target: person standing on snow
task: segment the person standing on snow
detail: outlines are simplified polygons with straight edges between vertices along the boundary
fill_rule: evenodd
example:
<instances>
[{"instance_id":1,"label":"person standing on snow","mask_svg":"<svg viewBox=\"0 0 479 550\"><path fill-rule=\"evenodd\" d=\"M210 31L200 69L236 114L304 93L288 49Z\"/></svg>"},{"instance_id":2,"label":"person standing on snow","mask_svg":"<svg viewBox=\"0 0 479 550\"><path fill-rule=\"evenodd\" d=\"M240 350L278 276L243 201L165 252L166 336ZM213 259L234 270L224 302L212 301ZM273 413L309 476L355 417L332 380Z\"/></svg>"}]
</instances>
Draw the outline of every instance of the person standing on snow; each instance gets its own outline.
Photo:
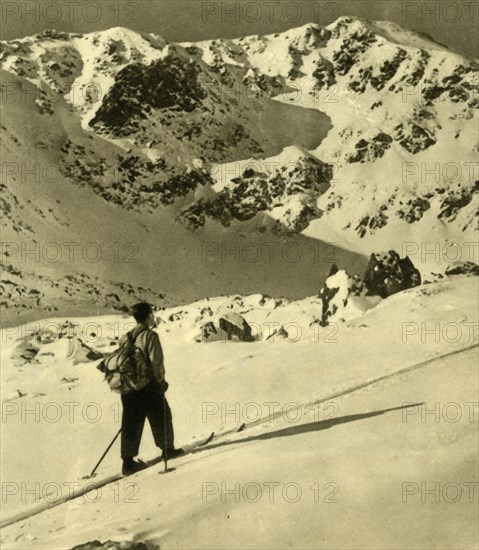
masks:
<instances>
[{"instance_id":1,"label":"person standing on snow","mask_svg":"<svg viewBox=\"0 0 479 550\"><path fill-rule=\"evenodd\" d=\"M174 449L174 435L171 411L165 395L168 385L165 379L164 357L158 334L152 330L156 325L153 310L150 304L142 302L132 306L132 314L137 323L130 333L136 347L140 348L147 363L151 370L151 381L140 390L121 395L121 399L123 408L121 430L121 456L123 461L122 470L122 475L129 475L145 468L145 462L133 460L138 455L145 419L147 418L149 422L156 446L163 450L163 459L169 459L183 454L182 449ZM120 341L120 346L126 344L127 334Z\"/></svg>"}]
</instances>

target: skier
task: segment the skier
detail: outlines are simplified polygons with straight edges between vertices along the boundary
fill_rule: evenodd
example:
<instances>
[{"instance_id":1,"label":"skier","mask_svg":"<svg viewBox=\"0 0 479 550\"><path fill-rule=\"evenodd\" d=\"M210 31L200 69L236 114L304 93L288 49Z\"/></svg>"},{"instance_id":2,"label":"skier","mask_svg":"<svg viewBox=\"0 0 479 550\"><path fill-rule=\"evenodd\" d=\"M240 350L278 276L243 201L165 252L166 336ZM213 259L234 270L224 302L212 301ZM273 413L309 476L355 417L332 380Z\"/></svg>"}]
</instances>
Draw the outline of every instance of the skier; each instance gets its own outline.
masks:
<instances>
[{"instance_id":1,"label":"skier","mask_svg":"<svg viewBox=\"0 0 479 550\"><path fill-rule=\"evenodd\" d=\"M123 410L122 414L121 439L122 475L129 475L145 468L145 462L133 460L138 455L145 419L148 418L156 446L162 449L163 453L162 458L170 459L183 454L183 450L174 448L174 435L171 412L165 394L168 388L168 384L165 379L164 357L158 334L150 329L156 327L156 323L151 305L142 301L132 307L132 314L137 323L131 333L136 346L140 348L151 371L151 381L140 390L121 395ZM127 336L123 336L120 345L125 343Z\"/></svg>"}]
</instances>

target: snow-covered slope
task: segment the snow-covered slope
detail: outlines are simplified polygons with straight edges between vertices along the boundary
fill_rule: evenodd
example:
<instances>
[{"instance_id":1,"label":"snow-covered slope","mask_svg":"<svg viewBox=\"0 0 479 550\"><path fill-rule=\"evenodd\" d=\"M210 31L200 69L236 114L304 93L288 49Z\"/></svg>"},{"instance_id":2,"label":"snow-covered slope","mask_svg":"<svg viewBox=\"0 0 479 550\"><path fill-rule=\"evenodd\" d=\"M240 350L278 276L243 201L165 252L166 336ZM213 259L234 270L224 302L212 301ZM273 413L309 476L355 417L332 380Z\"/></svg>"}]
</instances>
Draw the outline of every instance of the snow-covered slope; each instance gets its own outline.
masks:
<instances>
[{"instance_id":1,"label":"snow-covered slope","mask_svg":"<svg viewBox=\"0 0 479 550\"><path fill-rule=\"evenodd\" d=\"M159 305L188 303L205 295L262 292L278 296L303 297L317 292L327 275L333 261L353 272L361 272L367 263L364 257L297 234L286 236L258 230L262 226L275 228L275 224L261 216L245 223L235 221L228 229L213 221L194 233L175 221L185 196L207 191L214 181L191 191L202 177L200 170L184 174L184 167L164 185L155 180L151 189L139 182L152 180L154 164L140 153L132 155L98 135L82 130L80 117L62 97L56 101L54 114L41 114L35 102L40 92L23 94L24 79L3 72L4 82L8 82L13 92L2 106L2 160L5 168L1 185L1 218L2 320L6 322L46 317L56 311L69 315L95 314L105 310L113 311L144 299ZM255 259L239 266L248 250L255 246L258 252ZM285 261L284 256L291 251L295 262Z\"/></svg>"},{"instance_id":2,"label":"snow-covered slope","mask_svg":"<svg viewBox=\"0 0 479 550\"><path fill-rule=\"evenodd\" d=\"M298 302L280 302L260 296L219 298L158 312L159 332L164 346L177 444L182 445L214 430L219 438L203 451L177 460L175 471L160 476L161 465L85 496L4 528L1 535L4 548L67 548L91 540L147 541L165 548L225 548L258 548L452 548L474 548L477 541L477 391L477 278L459 276L397 294L351 321L313 330L309 326L322 307L312 299ZM118 398L104 385L84 343L102 352L126 329L130 319L119 316L46 320L39 325L43 342L36 360L25 361L27 350L19 348L33 326L5 336L2 351L3 438L2 479L9 483L2 520L66 493L69 487L79 488L119 426ZM197 328L222 309L236 311L267 333L277 321L289 331L289 339L275 337L246 344L230 342L196 343L193 337ZM96 480L118 471L118 446L114 447L101 466ZM158 455L147 429L140 453L144 459ZM245 422L246 429L222 439L220 434ZM63 336L48 343L48 333L61 326ZM27 491L38 483L39 503ZM438 497L424 493L439 484ZM85 342L67 339L75 334ZM429 332L438 324L437 335Z\"/></svg>"}]
</instances>

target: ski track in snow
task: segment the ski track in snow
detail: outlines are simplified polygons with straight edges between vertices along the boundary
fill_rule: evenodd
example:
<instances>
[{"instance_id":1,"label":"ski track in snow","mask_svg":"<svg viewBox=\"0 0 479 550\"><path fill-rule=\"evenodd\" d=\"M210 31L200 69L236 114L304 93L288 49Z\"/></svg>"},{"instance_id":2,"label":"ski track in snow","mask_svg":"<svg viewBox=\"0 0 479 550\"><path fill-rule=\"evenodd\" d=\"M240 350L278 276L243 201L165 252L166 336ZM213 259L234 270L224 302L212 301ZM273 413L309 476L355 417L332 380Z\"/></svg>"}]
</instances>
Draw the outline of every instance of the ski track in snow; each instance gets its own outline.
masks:
<instances>
[{"instance_id":1,"label":"ski track in snow","mask_svg":"<svg viewBox=\"0 0 479 550\"><path fill-rule=\"evenodd\" d=\"M296 480L286 467L292 452L302 459L301 480L310 482L315 470L312 457L334 456L338 465L348 457L349 440L338 439L348 422L357 418L359 433L379 423L373 437L389 439L394 432L409 428L410 436L425 428L437 434L421 455L427 464L427 457L450 452L438 443L442 437L463 438L474 425L433 425L391 424L408 402L431 408L431 399L461 401L455 393L466 387L461 399L473 401L476 382L467 378L477 354L478 344L469 340L466 333L455 343L428 341L409 345L398 339L391 340L391 333L400 336L403 322L450 323L475 322L477 315L472 298L477 295L477 278L456 277L393 295L354 320L341 325L339 345L307 342L288 344L280 340L270 343L195 343L191 339L197 313L207 303L215 308L228 303L225 297L159 312L165 317L174 312L183 312L181 320L160 324L159 330L165 349L175 426L184 441L211 428L219 433L216 441L173 463L175 470L164 476L158 476L161 465L130 477L148 497L138 508L119 504L111 518L106 499L89 509L80 498L6 526L4 506L2 540L5 548L69 547L74 543L101 537L93 523L88 529L80 529L80 525L90 525L89 515L98 507L109 538L116 540L150 540L167 547L188 547L192 539L183 529L181 517L203 530L210 520L222 533L221 509L214 502L204 509L190 493L200 480L230 479L260 479ZM201 421L201 402L222 400L231 407L231 403L296 402L302 409L300 422L287 421L282 414L264 415L246 423L246 429L238 434L229 432L239 426L235 417L225 423L214 414L207 424ZM73 470L85 474L94 464L93 456L84 453L86 441L93 455L103 450L113 423L105 417L101 432L98 425L78 423L73 441L67 431L57 432L58 444L65 449L67 444L81 460ZM76 400L86 390L89 399L111 401L96 372L82 362L70 369L80 377L68 399ZM299 307L295 302L270 310L253 306L256 298L250 297L251 304L238 306L251 319L292 318L286 312ZM16 426L7 421L4 429L16 431L19 449L39 436L41 425L25 423ZM114 448L98 472L102 477L117 471L118 460ZM452 368L456 370L454 385L435 383L418 387L418 378L426 380L444 379ZM367 452L367 440L373 435L365 433L357 441L353 456ZM27 472L28 462L18 463L20 479L35 479L35 471ZM467 439L456 458L458 466L465 460L472 441ZM311 510L304 503L300 514L311 530ZM266 522L270 512L263 505L251 511ZM57 480L72 479L72 474L59 463ZM142 453L152 451L149 433L145 429ZM2 359L12 353L16 344L14 340L2 348ZM214 529L204 540L207 547L216 547ZM312 302L302 301L303 315L315 311ZM74 521L69 530L59 529L64 523L64 513ZM265 532L264 536L273 548L278 542L273 533ZM383 442L383 453L394 453L394 443ZM30 365L28 369L42 369L52 377L52 367ZM42 399L60 401L63 393L53 393ZM175 513L173 503L166 504L169 497L182 504ZM2 450L4 464L12 461L3 445ZM445 480L453 476L444 464L442 474ZM319 442L312 434L320 430L320 448L313 452ZM262 470L268 463L275 473L268 475ZM312 415L320 409L326 416L321 420ZM402 475L407 479L416 479L405 469ZM159 507L163 512L157 517L152 511ZM418 538L416 548L427 548ZM112 322L112 317L100 321L105 325ZM28 514L31 507L27 506L19 513ZM362 467L358 462L353 469L359 473ZM230 502L225 509L235 514ZM5 479L15 479L11 470ZM141 515L132 523L132 513ZM302 547L312 547L305 538ZM251 547L246 536L243 547ZM367 534L362 533L362 541L368 541ZM274 507L282 515L281 504ZM184 393L192 403L185 402Z\"/></svg>"}]
</instances>

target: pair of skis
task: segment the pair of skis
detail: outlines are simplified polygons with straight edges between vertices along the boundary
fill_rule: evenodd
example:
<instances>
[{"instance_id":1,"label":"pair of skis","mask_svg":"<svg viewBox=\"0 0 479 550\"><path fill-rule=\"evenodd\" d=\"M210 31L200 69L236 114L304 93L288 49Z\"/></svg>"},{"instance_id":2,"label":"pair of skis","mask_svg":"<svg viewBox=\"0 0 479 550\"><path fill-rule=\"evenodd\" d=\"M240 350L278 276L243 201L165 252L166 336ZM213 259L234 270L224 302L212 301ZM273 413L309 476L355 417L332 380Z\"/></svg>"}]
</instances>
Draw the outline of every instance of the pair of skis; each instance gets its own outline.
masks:
<instances>
[{"instance_id":1,"label":"pair of skis","mask_svg":"<svg viewBox=\"0 0 479 550\"><path fill-rule=\"evenodd\" d=\"M27 511L22 512L0 522L0 528L6 527L12 524L26 519L64 503L78 498L93 490L97 490L107 485L118 481L125 477L121 473L117 473L100 480L87 483L82 487L71 492L53 501L45 502ZM206 446L213 441L216 433L212 432L207 436L182 447L184 452L176 458L183 457L201 448ZM238 428L226 431L219 435L220 438L243 430L246 426L243 424ZM158 457L147 462L146 467L143 471L162 462L162 458ZM94 476L99 464L98 462L90 476L86 476L82 479L88 479ZM100 460L101 461L113 444L120 432L118 432L116 436ZM174 469L165 469L165 473Z\"/></svg>"}]
</instances>

